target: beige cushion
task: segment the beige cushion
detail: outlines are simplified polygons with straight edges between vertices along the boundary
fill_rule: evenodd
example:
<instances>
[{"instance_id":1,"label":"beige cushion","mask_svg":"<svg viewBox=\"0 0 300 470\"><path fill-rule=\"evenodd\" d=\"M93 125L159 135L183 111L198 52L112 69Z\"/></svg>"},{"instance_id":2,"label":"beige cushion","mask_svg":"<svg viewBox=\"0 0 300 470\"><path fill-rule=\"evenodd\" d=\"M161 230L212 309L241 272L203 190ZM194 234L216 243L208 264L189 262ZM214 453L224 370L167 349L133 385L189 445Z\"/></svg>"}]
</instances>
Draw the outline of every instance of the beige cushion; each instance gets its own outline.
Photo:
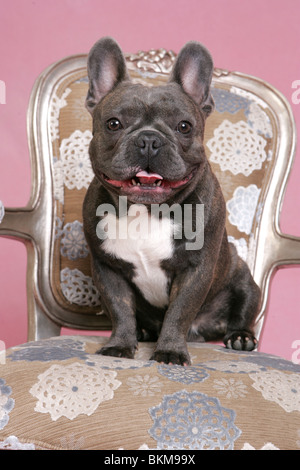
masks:
<instances>
[{"instance_id":1,"label":"beige cushion","mask_svg":"<svg viewBox=\"0 0 300 470\"><path fill-rule=\"evenodd\" d=\"M149 360L153 343L140 343L134 360L100 356L93 354L107 338L83 336L63 336L41 341L28 343L8 350L0 356L0 448L133 450L138 449L295 449L300 448L300 366L274 356L255 352L235 352L213 344L190 344L189 349L192 359L192 366L186 367L159 364Z\"/></svg>"}]
</instances>

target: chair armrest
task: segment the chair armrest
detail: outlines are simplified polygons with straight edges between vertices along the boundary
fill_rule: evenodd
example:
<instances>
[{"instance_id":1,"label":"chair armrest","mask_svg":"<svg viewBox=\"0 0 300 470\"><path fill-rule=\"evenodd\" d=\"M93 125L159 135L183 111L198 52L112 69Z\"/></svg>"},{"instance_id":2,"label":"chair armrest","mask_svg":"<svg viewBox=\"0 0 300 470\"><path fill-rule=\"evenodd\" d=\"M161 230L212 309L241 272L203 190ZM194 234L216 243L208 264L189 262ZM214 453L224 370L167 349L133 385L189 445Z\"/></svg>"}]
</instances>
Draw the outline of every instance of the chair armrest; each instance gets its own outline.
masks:
<instances>
[{"instance_id":1,"label":"chair armrest","mask_svg":"<svg viewBox=\"0 0 300 470\"><path fill-rule=\"evenodd\" d=\"M5 211L4 208L2 201L0 201L0 223L1 223L4 216Z\"/></svg>"},{"instance_id":2,"label":"chair armrest","mask_svg":"<svg viewBox=\"0 0 300 470\"><path fill-rule=\"evenodd\" d=\"M278 252L279 256L278 255L277 263L278 267L286 267L290 265L300 265L300 237L284 234L280 232L276 234L279 240L280 251Z\"/></svg>"},{"instance_id":3,"label":"chair armrest","mask_svg":"<svg viewBox=\"0 0 300 470\"><path fill-rule=\"evenodd\" d=\"M42 274L49 271L48 259L43 254L46 245L43 241L51 231L42 210L43 206L37 203L34 208L30 206L19 208L6 208L0 207L1 212L4 216L0 225L0 236L11 238L22 241L26 245L27 251L27 298L28 320L28 341L37 340L53 336L59 336L61 327L47 316L48 310L44 303L41 291L43 291L45 282ZM43 240L37 249L36 240Z\"/></svg>"},{"instance_id":4,"label":"chair armrest","mask_svg":"<svg viewBox=\"0 0 300 470\"><path fill-rule=\"evenodd\" d=\"M32 229L32 209L27 207L21 208L4 208L4 207L0 200L0 236L11 238L19 239L22 241L26 241L32 240L33 236Z\"/></svg>"},{"instance_id":5,"label":"chair armrest","mask_svg":"<svg viewBox=\"0 0 300 470\"><path fill-rule=\"evenodd\" d=\"M254 277L257 283L262 288L262 299L261 308L256 320L256 337L260 336L262 330L269 294L269 290L271 279L278 269L283 268L300 265L300 237L298 237L282 233L278 227L273 226L273 230L269 232L269 236L265 239L263 244L260 246L259 251L256 255L256 263ZM261 260L265 260L262 264Z\"/></svg>"}]
</instances>

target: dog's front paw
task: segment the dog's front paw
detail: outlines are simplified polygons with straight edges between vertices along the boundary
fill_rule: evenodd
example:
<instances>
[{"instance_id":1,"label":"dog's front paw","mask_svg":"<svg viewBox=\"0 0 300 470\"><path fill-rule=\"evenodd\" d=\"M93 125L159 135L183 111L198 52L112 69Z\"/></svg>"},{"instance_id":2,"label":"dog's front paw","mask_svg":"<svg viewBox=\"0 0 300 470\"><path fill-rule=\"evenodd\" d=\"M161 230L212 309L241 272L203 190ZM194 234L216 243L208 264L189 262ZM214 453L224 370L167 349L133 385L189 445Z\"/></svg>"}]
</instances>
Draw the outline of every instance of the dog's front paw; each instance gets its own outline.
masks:
<instances>
[{"instance_id":1,"label":"dog's front paw","mask_svg":"<svg viewBox=\"0 0 300 470\"><path fill-rule=\"evenodd\" d=\"M116 346L105 346L107 347L103 347L97 351L96 350L96 354L100 354L100 355L117 357L122 358L126 358L133 359L134 357L135 352L135 348L124 347Z\"/></svg>"},{"instance_id":2,"label":"dog's front paw","mask_svg":"<svg viewBox=\"0 0 300 470\"><path fill-rule=\"evenodd\" d=\"M176 365L186 366L191 364L189 355L187 352L183 351L170 351L158 350L153 353L153 354L150 360L154 360L160 363L162 363Z\"/></svg>"},{"instance_id":3,"label":"dog's front paw","mask_svg":"<svg viewBox=\"0 0 300 470\"><path fill-rule=\"evenodd\" d=\"M257 347L258 342L254 335L250 333L243 330L238 330L230 333L225 336L224 341L225 346L229 349L249 351L251 351Z\"/></svg>"}]
</instances>

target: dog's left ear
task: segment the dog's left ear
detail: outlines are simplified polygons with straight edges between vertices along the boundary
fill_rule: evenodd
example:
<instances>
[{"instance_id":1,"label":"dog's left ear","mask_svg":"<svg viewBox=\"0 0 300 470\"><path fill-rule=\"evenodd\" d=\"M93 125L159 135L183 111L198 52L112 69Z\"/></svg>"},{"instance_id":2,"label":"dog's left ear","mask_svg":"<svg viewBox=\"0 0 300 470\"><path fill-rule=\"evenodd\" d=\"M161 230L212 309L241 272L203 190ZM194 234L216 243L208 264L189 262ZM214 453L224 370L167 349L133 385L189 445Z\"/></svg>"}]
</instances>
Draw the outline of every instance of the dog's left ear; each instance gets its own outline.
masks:
<instances>
[{"instance_id":1,"label":"dog's left ear","mask_svg":"<svg viewBox=\"0 0 300 470\"><path fill-rule=\"evenodd\" d=\"M178 55L171 74L170 81L174 81L180 84L180 85L187 94L192 97L196 104L202 109L207 117L214 109L214 102L210 92L210 88L213 71L213 60L208 50L201 44L193 41L186 44L181 50Z\"/></svg>"},{"instance_id":2,"label":"dog's left ear","mask_svg":"<svg viewBox=\"0 0 300 470\"><path fill-rule=\"evenodd\" d=\"M113 38L105 37L96 42L88 55L87 66L89 81L89 88L86 99L86 107L91 114L93 114L94 108L99 101L114 88L119 83L124 80L130 80L128 73L124 56L117 42Z\"/></svg>"}]
</instances>

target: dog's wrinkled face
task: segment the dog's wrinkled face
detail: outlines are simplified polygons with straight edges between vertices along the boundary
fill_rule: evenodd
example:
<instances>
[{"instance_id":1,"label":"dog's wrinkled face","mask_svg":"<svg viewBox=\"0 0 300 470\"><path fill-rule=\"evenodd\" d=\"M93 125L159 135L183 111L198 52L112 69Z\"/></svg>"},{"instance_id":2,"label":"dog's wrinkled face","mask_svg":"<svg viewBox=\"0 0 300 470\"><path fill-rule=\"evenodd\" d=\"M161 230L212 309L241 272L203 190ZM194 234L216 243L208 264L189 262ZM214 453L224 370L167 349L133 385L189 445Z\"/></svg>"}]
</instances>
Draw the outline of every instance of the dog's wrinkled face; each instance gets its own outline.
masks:
<instances>
[{"instance_id":1,"label":"dog's wrinkled face","mask_svg":"<svg viewBox=\"0 0 300 470\"><path fill-rule=\"evenodd\" d=\"M164 86L150 87L132 83L129 79L124 57L118 45L111 38L104 38L98 42L90 52L88 66L90 85L87 101L87 106L93 117L93 137L90 147L91 162L96 176L108 190L127 197L131 202L147 204L164 202L173 198L175 194L187 188L193 189L198 180L201 167L205 159L203 143L204 120L213 108L213 103L209 90L212 72L212 62L207 50L197 43L190 43L182 50L177 59L169 83Z\"/></svg>"}]
</instances>

